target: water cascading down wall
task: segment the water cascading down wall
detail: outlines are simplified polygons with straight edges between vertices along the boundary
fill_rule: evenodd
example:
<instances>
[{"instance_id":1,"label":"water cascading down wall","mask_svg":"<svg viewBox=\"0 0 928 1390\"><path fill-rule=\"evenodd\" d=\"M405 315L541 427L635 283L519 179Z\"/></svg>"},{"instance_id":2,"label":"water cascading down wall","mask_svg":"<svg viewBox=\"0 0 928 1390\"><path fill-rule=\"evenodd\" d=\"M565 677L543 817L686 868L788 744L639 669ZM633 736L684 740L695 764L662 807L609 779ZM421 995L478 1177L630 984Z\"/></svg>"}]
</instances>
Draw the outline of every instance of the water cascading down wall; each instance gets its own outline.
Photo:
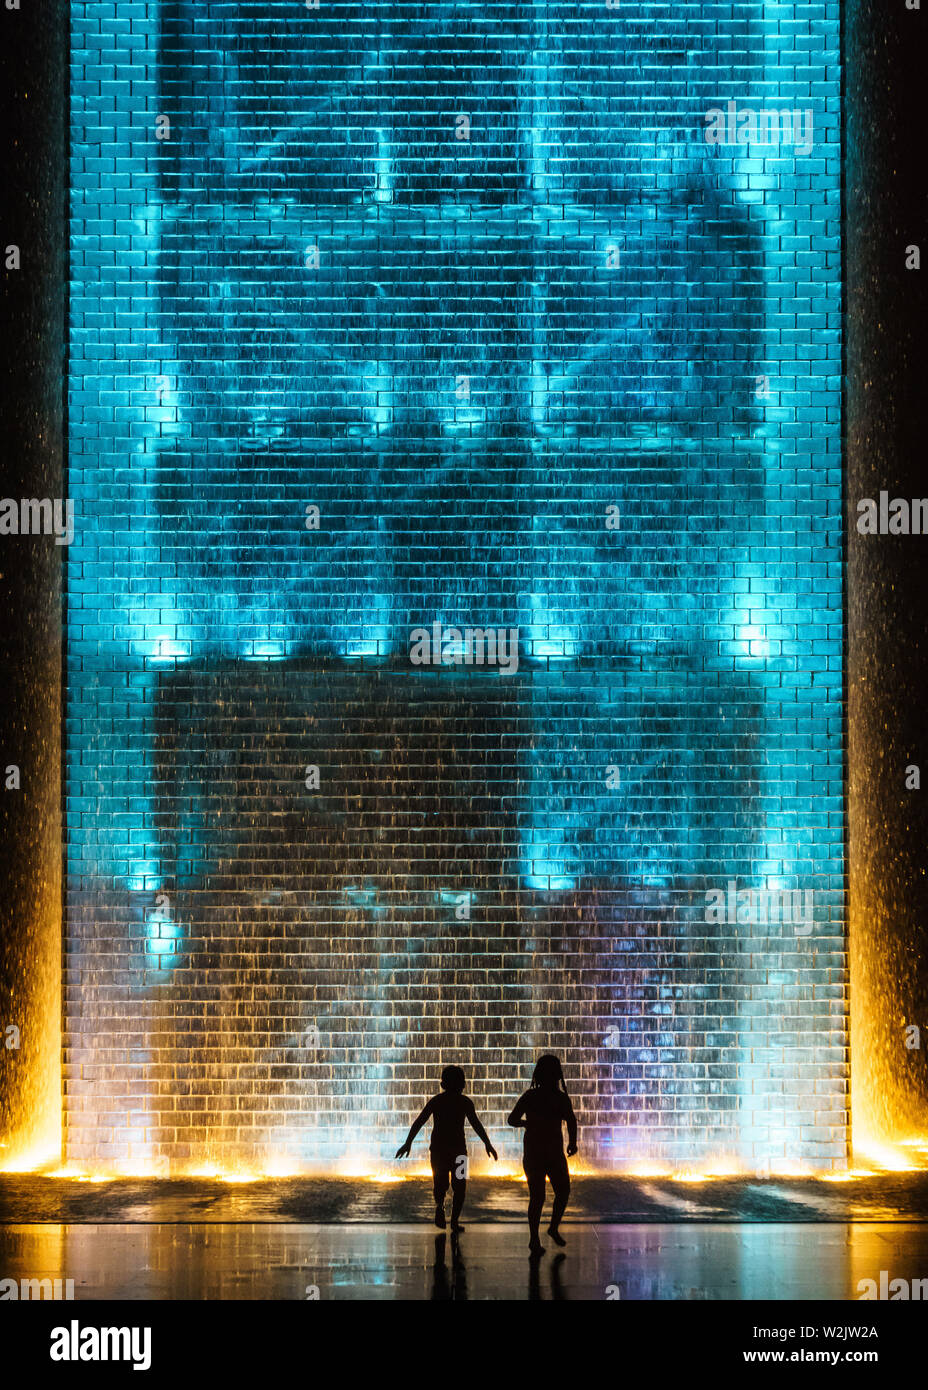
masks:
<instances>
[{"instance_id":1,"label":"water cascading down wall","mask_svg":"<svg viewBox=\"0 0 928 1390\"><path fill-rule=\"evenodd\" d=\"M541 1050L562 1055L591 1167L730 1158L747 1165L843 1166L849 1137L842 704L840 86L839 3L390 3L73 3L69 474L79 525L67 562L67 894L64 973L65 1149L69 1161L136 1170L212 1165L362 1171L385 1163L446 1062L457 1061L505 1157L517 1154L503 1122Z\"/></svg>"}]
</instances>

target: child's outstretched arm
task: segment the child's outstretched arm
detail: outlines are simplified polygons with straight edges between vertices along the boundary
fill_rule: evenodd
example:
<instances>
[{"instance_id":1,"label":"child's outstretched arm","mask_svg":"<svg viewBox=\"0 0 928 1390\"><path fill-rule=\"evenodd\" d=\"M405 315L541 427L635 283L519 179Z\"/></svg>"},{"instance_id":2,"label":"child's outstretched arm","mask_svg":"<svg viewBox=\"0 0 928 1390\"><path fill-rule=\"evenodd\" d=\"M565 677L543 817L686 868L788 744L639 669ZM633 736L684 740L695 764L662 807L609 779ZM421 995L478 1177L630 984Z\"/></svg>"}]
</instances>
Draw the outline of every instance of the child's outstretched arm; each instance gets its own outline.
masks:
<instances>
[{"instance_id":1,"label":"child's outstretched arm","mask_svg":"<svg viewBox=\"0 0 928 1390\"><path fill-rule=\"evenodd\" d=\"M477 1115L473 1102L468 1099L466 1112L468 1120L478 1137L483 1143L487 1154L495 1160L499 1157L491 1143L488 1135Z\"/></svg>"},{"instance_id":2,"label":"child's outstretched arm","mask_svg":"<svg viewBox=\"0 0 928 1390\"><path fill-rule=\"evenodd\" d=\"M433 1100L430 1100L413 1122L410 1128L406 1139L402 1146L398 1149L395 1156L397 1159L408 1156L413 1142L419 1131L427 1121L432 1112Z\"/></svg>"}]
</instances>

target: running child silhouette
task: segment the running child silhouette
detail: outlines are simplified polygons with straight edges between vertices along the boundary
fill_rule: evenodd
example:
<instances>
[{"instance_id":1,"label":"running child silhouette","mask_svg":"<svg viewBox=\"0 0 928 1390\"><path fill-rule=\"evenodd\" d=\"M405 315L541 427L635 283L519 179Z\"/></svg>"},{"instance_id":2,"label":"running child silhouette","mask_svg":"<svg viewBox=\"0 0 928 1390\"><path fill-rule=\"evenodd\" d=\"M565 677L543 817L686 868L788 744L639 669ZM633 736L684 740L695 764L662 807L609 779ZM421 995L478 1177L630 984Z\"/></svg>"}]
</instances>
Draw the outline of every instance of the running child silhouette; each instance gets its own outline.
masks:
<instances>
[{"instance_id":1,"label":"running child silhouette","mask_svg":"<svg viewBox=\"0 0 928 1390\"><path fill-rule=\"evenodd\" d=\"M443 1069L440 1080L442 1091L431 1098L411 1125L405 1143L397 1150L396 1159L408 1156L415 1137L430 1117L433 1122L430 1151L435 1207L435 1225L441 1229L446 1227L444 1204L450 1180L452 1192L451 1231L464 1230L460 1217L466 1193L466 1143L464 1123L466 1119L485 1146L487 1154L496 1160L498 1156L476 1113L473 1101L465 1093L465 1075L460 1067L452 1065Z\"/></svg>"},{"instance_id":2,"label":"running child silhouette","mask_svg":"<svg viewBox=\"0 0 928 1390\"><path fill-rule=\"evenodd\" d=\"M546 1178L551 1180L553 1191L553 1201L548 1233L557 1246L562 1247L567 1243L558 1230L571 1192L567 1157L577 1154L578 1125L566 1087L560 1060L554 1054L545 1054L539 1058L534 1070L530 1087L519 1099L508 1118L508 1125L525 1128L523 1163L529 1192L528 1221L530 1229L530 1250L533 1255L543 1255L544 1250L539 1237L539 1226L546 1193ZM563 1142L563 1127L566 1123L568 1144L565 1156Z\"/></svg>"}]
</instances>

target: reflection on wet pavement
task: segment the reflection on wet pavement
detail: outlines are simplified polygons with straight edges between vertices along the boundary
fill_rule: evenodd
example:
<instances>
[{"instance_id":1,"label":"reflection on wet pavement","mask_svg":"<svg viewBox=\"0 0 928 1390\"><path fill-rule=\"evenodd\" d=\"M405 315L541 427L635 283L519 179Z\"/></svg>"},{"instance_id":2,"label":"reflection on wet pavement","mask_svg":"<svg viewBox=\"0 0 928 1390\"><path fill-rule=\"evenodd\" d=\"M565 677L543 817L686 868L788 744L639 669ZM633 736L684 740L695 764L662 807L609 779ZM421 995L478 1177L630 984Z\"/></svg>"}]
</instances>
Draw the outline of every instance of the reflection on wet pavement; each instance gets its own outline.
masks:
<instances>
[{"instance_id":1,"label":"reflection on wet pavement","mask_svg":"<svg viewBox=\"0 0 928 1390\"><path fill-rule=\"evenodd\" d=\"M430 1180L420 1176L400 1181L328 1178L257 1178L253 1181L194 1178L87 1180L9 1173L0 1175L0 1222L176 1222L209 1223L416 1224L431 1216ZM569 1216L580 1223L696 1221L757 1222L928 1221L928 1170L877 1173L848 1179L733 1176L699 1180L665 1177L574 1176ZM468 1182L467 1217L471 1223L523 1220L526 1197L525 1182L515 1178L477 1177Z\"/></svg>"},{"instance_id":2,"label":"reflection on wet pavement","mask_svg":"<svg viewBox=\"0 0 928 1390\"><path fill-rule=\"evenodd\" d=\"M688 1224L564 1225L568 1248L530 1260L523 1226L499 1222L472 1225L456 1240L422 1224L297 1225L293 1224L17 1224L0 1228L0 1278L74 1280L74 1299L449 1300L568 1300L647 1299L651 1300L858 1299L861 1279L920 1279L928 1275L928 1226L916 1223L738 1224Z\"/></svg>"}]
</instances>

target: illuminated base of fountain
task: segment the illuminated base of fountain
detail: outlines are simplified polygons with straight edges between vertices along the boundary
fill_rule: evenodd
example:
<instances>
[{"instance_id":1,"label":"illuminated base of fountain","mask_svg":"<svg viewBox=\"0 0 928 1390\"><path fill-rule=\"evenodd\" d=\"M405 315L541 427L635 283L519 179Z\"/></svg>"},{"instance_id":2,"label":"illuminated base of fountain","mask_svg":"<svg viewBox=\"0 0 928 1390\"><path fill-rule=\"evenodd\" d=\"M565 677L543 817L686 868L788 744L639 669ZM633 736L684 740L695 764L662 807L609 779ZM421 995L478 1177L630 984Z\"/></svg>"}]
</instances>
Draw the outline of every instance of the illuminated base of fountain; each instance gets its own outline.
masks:
<instances>
[{"instance_id":1,"label":"illuminated base of fountain","mask_svg":"<svg viewBox=\"0 0 928 1390\"><path fill-rule=\"evenodd\" d=\"M323 1169L275 1159L260 1167L230 1167L198 1163L182 1169L171 1169L165 1164L153 1162L86 1168L69 1162L63 1165L46 1155L36 1161L0 1165L0 1174L32 1174L38 1177L89 1183L141 1180L202 1180L233 1184L243 1184L289 1180L351 1180L385 1184L430 1178L431 1174L425 1154L411 1164L375 1163L350 1153L330 1168ZM883 1175L928 1171L928 1138L913 1138L899 1145L863 1140L855 1144L852 1166L839 1170L818 1169L797 1162L779 1161L752 1170L724 1155L709 1163L680 1168L661 1163L635 1163L610 1169L596 1168L580 1162L571 1163L571 1175L578 1178L651 1179L691 1184L730 1180L787 1178L838 1183L877 1178ZM481 1159L470 1167L470 1177L525 1181L521 1167L510 1162L491 1163Z\"/></svg>"}]
</instances>

